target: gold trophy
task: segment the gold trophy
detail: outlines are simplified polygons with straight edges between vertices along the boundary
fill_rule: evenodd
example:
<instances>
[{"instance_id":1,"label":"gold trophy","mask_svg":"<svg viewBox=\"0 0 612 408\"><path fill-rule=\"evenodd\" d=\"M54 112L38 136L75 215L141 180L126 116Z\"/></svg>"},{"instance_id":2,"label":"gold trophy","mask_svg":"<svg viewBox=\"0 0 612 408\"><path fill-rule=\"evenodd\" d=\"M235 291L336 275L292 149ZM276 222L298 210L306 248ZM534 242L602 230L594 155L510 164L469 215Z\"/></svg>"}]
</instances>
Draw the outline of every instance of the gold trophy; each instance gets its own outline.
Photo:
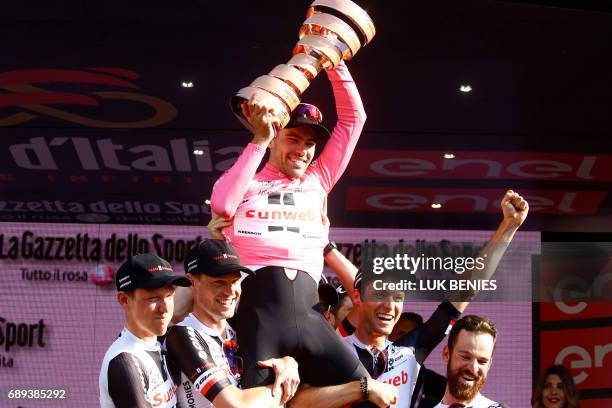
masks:
<instances>
[{"instance_id":1,"label":"gold trophy","mask_svg":"<svg viewBox=\"0 0 612 408\"><path fill-rule=\"evenodd\" d=\"M254 131L243 115L241 107L242 103L254 96L267 106L274 109L280 120L281 128L289 123L291 113L300 102L300 97L322 69L334 68L343 60L350 60L364 46L372 40L376 32L373 22L367 13L351 0L315 0L309 9L305 20L299 32L299 40L293 50L293 57L285 64L278 65L267 74L257 78L247 87L241 89L230 99L230 107L242 124L252 131Z\"/></svg>"}]
</instances>

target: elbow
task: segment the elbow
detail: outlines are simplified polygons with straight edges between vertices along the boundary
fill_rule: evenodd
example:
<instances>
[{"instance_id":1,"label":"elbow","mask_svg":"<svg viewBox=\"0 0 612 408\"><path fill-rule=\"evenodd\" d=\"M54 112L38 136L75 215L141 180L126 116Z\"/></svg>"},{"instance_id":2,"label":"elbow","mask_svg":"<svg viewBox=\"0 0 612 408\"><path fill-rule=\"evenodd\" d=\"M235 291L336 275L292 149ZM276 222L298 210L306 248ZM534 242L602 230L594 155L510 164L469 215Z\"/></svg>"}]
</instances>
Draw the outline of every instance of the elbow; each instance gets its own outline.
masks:
<instances>
[{"instance_id":1,"label":"elbow","mask_svg":"<svg viewBox=\"0 0 612 408\"><path fill-rule=\"evenodd\" d=\"M300 397L299 393L289 401L287 402L286 407L289 408L307 408L314 405L310 404L312 405L307 404L305 400L304 399Z\"/></svg>"},{"instance_id":2,"label":"elbow","mask_svg":"<svg viewBox=\"0 0 612 408\"><path fill-rule=\"evenodd\" d=\"M222 218L230 219L232 216L231 210L228 207L224 206L217 206L211 205L211 211L213 212Z\"/></svg>"},{"instance_id":3,"label":"elbow","mask_svg":"<svg viewBox=\"0 0 612 408\"><path fill-rule=\"evenodd\" d=\"M307 408L314 405L312 403L312 398L309 398L310 390L311 386L307 384L301 384L293 398L288 401L286 405L287 408Z\"/></svg>"},{"instance_id":4,"label":"elbow","mask_svg":"<svg viewBox=\"0 0 612 408\"><path fill-rule=\"evenodd\" d=\"M365 123L367 119L367 115L363 107L361 107L355 111L355 121L358 125L363 126Z\"/></svg>"},{"instance_id":5,"label":"elbow","mask_svg":"<svg viewBox=\"0 0 612 408\"><path fill-rule=\"evenodd\" d=\"M363 111L357 111L355 117L353 125L353 131L358 133L359 135L362 132L365 126L366 119L367 117L365 111L361 110Z\"/></svg>"},{"instance_id":6,"label":"elbow","mask_svg":"<svg viewBox=\"0 0 612 408\"><path fill-rule=\"evenodd\" d=\"M227 200L221 200L216 197L213 192L211 199L211 211L223 218L230 218L233 216L233 212L229 205L227 205Z\"/></svg>"}]
</instances>

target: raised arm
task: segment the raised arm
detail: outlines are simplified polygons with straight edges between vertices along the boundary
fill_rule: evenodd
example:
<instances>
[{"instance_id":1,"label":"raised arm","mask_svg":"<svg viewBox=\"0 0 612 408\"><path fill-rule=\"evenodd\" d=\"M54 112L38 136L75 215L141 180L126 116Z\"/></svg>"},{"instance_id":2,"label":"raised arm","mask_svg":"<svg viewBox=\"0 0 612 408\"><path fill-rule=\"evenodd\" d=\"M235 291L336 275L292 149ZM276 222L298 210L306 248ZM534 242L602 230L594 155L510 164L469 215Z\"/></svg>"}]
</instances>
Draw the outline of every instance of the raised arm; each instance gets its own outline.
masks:
<instances>
[{"instance_id":1,"label":"raised arm","mask_svg":"<svg viewBox=\"0 0 612 408\"><path fill-rule=\"evenodd\" d=\"M366 120L366 114L358 90L346 65L342 62L333 70L328 70L327 74L332 86L335 101L338 120L326 145L316 162L315 169L321 177L324 188L329 192L344 172L352 155Z\"/></svg>"},{"instance_id":2,"label":"raised arm","mask_svg":"<svg viewBox=\"0 0 612 408\"><path fill-rule=\"evenodd\" d=\"M399 345L409 347L414 347L416 360L422 364L435 347L443 340L446 335L447 331L454 321L458 320L460 313L450 302L443 302L437 308L431 316L423 325L401 337L395 343Z\"/></svg>"},{"instance_id":3,"label":"raised arm","mask_svg":"<svg viewBox=\"0 0 612 408\"><path fill-rule=\"evenodd\" d=\"M500 261L518 229L527 217L529 206L522 196L512 190L508 190L502 200L501 205L503 214L503 218L496 231L478 256L485 258L483 262L485 267L481 269L476 268L466 271L466 278L471 279L481 279L485 280L491 278L497 268ZM459 301L451 302L459 312L463 312L479 291L472 291L461 295L464 301Z\"/></svg>"},{"instance_id":4,"label":"raised arm","mask_svg":"<svg viewBox=\"0 0 612 408\"><path fill-rule=\"evenodd\" d=\"M324 256L324 260L328 265L336 274L340 280L344 288L350 293L352 293L355 278L358 268L338 250L334 248L328 251Z\"/></svg>"},{"instance_id":5,"label":"raised arm","mask_svg":"<svg viewBox=\"0 0 612 408\"><path fill-rule=\"evenodd\" d=\"M265 154L267 147L275 135L275 129L278 125L278 120L273 111L253 98L242 105L243 114L255 130L253 138L243 151L233 166L229 169L218 179L213 188L211 199L211 209L221 217L228 218L233 217L238 206L242 201L255 174Z\"/></svg>"}]
</instances>

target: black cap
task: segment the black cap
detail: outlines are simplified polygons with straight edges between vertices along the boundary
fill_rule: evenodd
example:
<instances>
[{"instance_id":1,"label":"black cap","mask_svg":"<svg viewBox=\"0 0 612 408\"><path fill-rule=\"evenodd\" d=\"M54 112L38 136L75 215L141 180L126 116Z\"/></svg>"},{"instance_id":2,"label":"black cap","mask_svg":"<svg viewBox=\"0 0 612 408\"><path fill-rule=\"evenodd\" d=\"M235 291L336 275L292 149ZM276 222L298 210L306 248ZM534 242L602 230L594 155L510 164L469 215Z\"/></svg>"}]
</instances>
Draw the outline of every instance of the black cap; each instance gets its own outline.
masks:
<instances>
[{"instance_id":1,"label":"black cap","mask_svg":"<svg viewBox=\"0 0 612 408\"><path fill-rule=\"evenodd\" d=\"M322 115L319 109L314 105L306 103L300 103L292 110L289 123L284 127L289 128L296 128L304 126L309 126L315 130L317 142L325 141L330 138L330 133L326 127L322 125Z\"/></svg>"},{"instance_id":2,"label":"black cap","mask_svg":"<svg viewBox=\"0 0 612 408\"><path fill-rule=\"evenodd\" d=\"M359 268L355 276L353 287L356 289L360 289L361 287L361 283L363 279L363 269L361 268Z\"/></svg>"},{"instance_id":3,"label":"black cap","mask_svg":"<svg viewBox=\"0 0 612 408\"><path fill-rule=\"evenodd\" d=\"M200 273L209 276L216 277L235 272L244 272L250 274L255 274L251 270L241 265L239 256L233 247L224 241L215 239L208 239L201 242L190 250L187 255L184 262L185 272L193 274Z\"/></svg>"},{"instance_id":4,"label":"black cap","mask_svg":"<svg viewBox=\"0 0 612 408\"><path fill-rule=\"evenodd\" d=\"M327 141L330 137L330 132L326 127L319 123L308 118L301 116L297 116L299 117L292 118L285 128L296 128L304 126L308 126L314 129L316 134L317 142L322 142Z\"/></svg>"},{"instance_id":5,"label":"black cap","mask_svg":"<svg viewBox=\"0 0 612 408\"><path fill-rule=\"evenodd\" d=\"M325 304L325 306L337 306L339 301L339 296L337 291L332 285L328 283L323 283L325 284L320 284L318 288L319 302Z\"/></svg>"},{"instance_id":6,"label":"black cap","mask_svg":"<svg viewBox=\"0 0 612 408\"><path fill-rule=\"evenodd\" d=\"M154 255L150 254L139 254L131 257L121 265L117 272L115 278L117 291L125 291L137 288L148 289L156 289L164 286L169 283L179 286L191 286L191 282L186 276L177 276L173 274L172 266L165 260Z\"/></svg>"}]
</instances>

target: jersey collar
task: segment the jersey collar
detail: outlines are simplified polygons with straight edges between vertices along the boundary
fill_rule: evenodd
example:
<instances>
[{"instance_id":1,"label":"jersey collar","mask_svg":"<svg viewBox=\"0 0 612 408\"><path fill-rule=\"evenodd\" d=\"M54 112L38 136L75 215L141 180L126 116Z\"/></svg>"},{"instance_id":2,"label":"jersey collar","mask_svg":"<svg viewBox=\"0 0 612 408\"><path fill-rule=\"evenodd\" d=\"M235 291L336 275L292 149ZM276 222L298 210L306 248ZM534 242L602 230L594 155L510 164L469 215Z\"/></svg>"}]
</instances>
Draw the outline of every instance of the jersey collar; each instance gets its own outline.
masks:
<instances>
[{"instance_id":1,"label":"jersey collar","mask_svg":"<svg viewBox=\"0 0 612 408\"><path fill-rule=\"evenodd\" d=\"M354 333L348 338L350 338L352 343L359 348L367 350L373 357L376 357L373 351L374 347L369 346L360 341L358 337L357 338L356 333ZM379 350L382 351L387 350L393 343L387 338L386 340L385 338L385 343L384 350Z\"/></svg>"},{"instance_id":2,"label":"jersey collar","mask_svg":"<svg viewBox=\"0 0 612 408\"><path fill-rule=\"evenodd\" d=\"M268 162L267 161L264 167L261 172L265 175L267 175L271 176L275 178L280 177L284 178L288 180L296 180L299 178L294 178L290 177L278 169L273 166Z\"/></svg>"},{"instance_id":3,"label":"jersey collar","mask_svg":"<svg viewBox=\"0 0 612 408\"><path fill-rule=\"evenodd\" d=\"M469 402L462 403L464 404L466 408L477 408L483 404L483 403L488 405L489 402L492 402L482 395L482 394L479 393ZM449 407L450 405L443 402L440 402L441 406L444 407Z\"/></svg>"},{"instance_id":4,"label":"jersey collar","mask_svg":"<svg viewBox=\"0 0 612 408\"><path fill-rule=\"evenodd\" d=\"M154 343L144 341L146 340L141 339L135 335L128 329L124 327L121 333L121 337L125 337L128 342L135 343L140 345L144 348L149 351L160 351L160 345L156 339Z\"/></svg>"},{"instance_id":5,"label":"jersey collar","mask_svg":"<svg viewBox=\"0 0 612 408\"><path fill-rule=\"evenodd\" d=\"M196 318L196 316L191 313L185 318L183 325L189 326L197 330L202 332L211 337L215 337L223 341L222 335L215 329L209 327ZM231 328L229 327L229 323L226 322L226 333L231 333Z\"/></svg>"}]
</instances>

